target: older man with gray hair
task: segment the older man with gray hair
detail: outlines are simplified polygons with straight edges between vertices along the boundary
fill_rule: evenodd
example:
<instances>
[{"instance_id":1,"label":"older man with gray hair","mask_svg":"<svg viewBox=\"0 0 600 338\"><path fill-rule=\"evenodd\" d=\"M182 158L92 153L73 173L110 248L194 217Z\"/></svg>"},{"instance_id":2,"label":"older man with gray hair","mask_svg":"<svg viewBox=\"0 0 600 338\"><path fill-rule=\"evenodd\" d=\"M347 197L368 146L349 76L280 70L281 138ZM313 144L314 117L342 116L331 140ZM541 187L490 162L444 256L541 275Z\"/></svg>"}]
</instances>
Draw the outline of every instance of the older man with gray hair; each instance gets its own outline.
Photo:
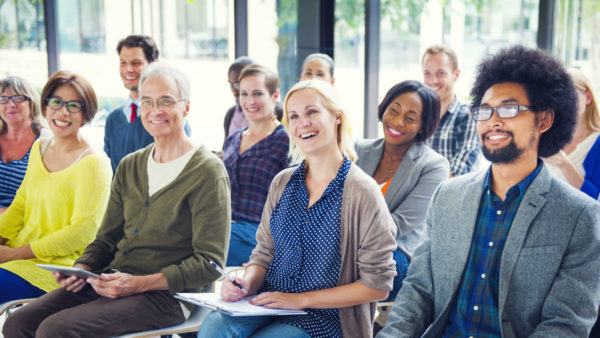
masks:
<instances>
[{"instance_id":1,"label":"older man with gray hair","mask_svg":"<svg viewBox=\"0 0 600 338\"><path fill-rule=\"evenodd\" d=\"M209 263L210 259L223 266L230 233L230 194L227 173L221 161L204 146L195 146L184 132L185 119L190 109L190 85L185 74L156 62L143 71L140 81L140 107L143 126L154 139L154 143L124 158L116 171L109 202L103 222L95 240L87 247L75 266L99 274L101 278L81 278L54 273L61 288L46 294L9 317L3 329L4 337L34 337L113 336L129 332L161 328L181 323L184 318L179 302L171 295L182 291L196 291L208 285L219 276Z\"/></svg>"}]
</instances>

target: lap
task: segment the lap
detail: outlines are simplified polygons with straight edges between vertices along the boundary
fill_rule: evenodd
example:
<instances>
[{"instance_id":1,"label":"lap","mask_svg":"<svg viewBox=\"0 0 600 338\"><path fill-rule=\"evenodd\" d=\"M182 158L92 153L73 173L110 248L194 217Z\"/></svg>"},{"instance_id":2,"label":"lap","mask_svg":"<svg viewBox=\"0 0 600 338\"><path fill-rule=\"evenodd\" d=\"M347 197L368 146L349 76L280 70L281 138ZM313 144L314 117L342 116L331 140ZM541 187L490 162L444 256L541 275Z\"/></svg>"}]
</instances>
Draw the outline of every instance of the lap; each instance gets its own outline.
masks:
<instances>
[{"instance_id":1,"label":"lap","mask_svg":"<svg viewBox=\"0 0 600 338\"><path fill-rule=\"evenodd\" d=\"M15 320L21 320L21 324L28 323L36 325L37 329L36 335L49 337L58 335L67 336L78 336L86 332L93 332L98 335L116 335L131 332L162 328L183 322L184 318L179 302L164 291L152 291L121 298L113 299L98 296L90 286L86 286L80 293L72 293L62 289L56 290L17 311L13 315L19 314Z\"/></svg>"},{"instance_id":2,"label":"lap","mask_svg":"<svg viewBox=\"0 0 600 338\"><path fill-rule=\"evenodd\" d=\"M310 337L305 331L297 327L279 322L280 316L259 316L237 317L230 316L217 312L213 312L204 319L198 335L199 338L238 337L253 337L257 338L276 337Z\"/></svg>"}]
</instances>

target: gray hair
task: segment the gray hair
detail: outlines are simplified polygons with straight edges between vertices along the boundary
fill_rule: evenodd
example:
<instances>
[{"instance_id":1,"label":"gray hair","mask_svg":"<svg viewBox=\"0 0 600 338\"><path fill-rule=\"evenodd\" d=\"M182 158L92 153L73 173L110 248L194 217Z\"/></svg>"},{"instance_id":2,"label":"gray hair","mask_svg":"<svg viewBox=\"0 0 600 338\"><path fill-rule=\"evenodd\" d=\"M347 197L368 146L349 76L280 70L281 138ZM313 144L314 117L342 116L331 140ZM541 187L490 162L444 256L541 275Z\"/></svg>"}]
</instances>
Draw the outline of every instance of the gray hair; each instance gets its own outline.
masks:
<instances>
[{"instance_id":1,"label":"gray hair","mask_svg":"<svg viewBox=\"0 0 600 338\"><path fill-rule=\"evenodd\" d=\"M170 66L160 62L154 62L147 67L142 73L139 83L139 87L141 90L142 85L147 79L159 77L164 78L168 78L172 79L175 83L182 99L189 101L190 97L190 83L188 78L185 74L178 70Z\"/></svg>"}]
</instances>

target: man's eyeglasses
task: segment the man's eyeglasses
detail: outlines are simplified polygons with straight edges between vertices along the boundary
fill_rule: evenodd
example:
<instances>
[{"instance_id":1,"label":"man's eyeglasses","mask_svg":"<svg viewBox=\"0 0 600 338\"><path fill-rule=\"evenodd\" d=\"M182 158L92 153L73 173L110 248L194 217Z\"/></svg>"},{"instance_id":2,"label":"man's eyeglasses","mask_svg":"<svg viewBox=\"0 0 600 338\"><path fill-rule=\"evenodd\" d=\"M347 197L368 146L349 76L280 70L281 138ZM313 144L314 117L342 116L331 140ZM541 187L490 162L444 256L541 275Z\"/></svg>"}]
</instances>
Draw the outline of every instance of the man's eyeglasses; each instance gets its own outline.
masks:
<instances>
[{"instance_id":1,"label":"man's eyeglasses","mask_svg":"<svg viewBox=\"0 0 600 338\"><path fill-rule=\"evenodd\" d=\"M502 119L515 118L521 111L534 110L533 106L528 106L516 104L503 104L493 108L491 107L472 107L471 111L474 121L484 121L489 120L494 112L496 112L497 116Z\"/></svg>"},{"instance_id":2,"label":"man's eyeglasses","mask_svg":"<svg viewBox=\"0 0 600 338\"><path fill-rule=\"evenodd\" d=\"M77 113L81 111L84 105L83 102L78 101L74 100L70 101L63 101L62 99L54 97L50 97L46 99L47 106L48 105L52 110L57 110L61 109L64 105L66 105L67 111L70 113Z\"/></svg>"},{"instance_id":3,"label":"man's eyeglasses","mask_svg":"<svg viewBox=\"0 0 600 338\"><path fill-rule=\"evenodd\" d=\"M7 104L11 99L14 104L16 104L21 103L25 101L30 100L30 98L26 96L22 95L15 95L13 96L0 96L0 104Z\"/></svg>"},{"instance_id":4,"label":"man's eyeglasses","mask_svg":"<svg viewBox=\"0 0 600 338\"><path fill-rule=\"evenodd\" d=\"M157 100L156 104L159 110L160 109L170 110L175 104L182 101L186 101L186 99L175 100L170 98L161 98ZM143 109L153 109L155 105L155 101L149 98L143 98L140 100L140 104Z\"/></svg>"}]
</instances>

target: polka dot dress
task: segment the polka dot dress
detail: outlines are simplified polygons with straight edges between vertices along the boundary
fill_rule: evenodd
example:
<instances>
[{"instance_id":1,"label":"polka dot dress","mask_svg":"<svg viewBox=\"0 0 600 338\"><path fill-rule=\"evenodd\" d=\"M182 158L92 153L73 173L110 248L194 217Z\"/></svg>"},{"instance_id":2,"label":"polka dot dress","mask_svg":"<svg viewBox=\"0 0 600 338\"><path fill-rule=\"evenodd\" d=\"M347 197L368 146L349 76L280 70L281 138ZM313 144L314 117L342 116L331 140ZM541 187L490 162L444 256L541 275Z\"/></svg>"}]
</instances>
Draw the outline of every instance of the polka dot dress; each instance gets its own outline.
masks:
<instances>
[{"instance_id":1,"label":"polka dot dress","mask_svg":"<svg viewBox=\"0 0 600 338\"><path fill-rule=\"evenodd\" d=\"M340 237L342 196L345 181L351 162L345 158L336 176L328 185L320 199L307 210L309 198L305 182L306 171L302 165L294 172L271 215L270 224L275 247L275 256L265 275L265 283L262 291L275 291L297 293L330 288L337 286L341 267ZM308 315L290 316L283 318L281 322L299 327L304 330L312 337L342 337L338 309L307 309Z\"/></svg>"}]
</instances>

